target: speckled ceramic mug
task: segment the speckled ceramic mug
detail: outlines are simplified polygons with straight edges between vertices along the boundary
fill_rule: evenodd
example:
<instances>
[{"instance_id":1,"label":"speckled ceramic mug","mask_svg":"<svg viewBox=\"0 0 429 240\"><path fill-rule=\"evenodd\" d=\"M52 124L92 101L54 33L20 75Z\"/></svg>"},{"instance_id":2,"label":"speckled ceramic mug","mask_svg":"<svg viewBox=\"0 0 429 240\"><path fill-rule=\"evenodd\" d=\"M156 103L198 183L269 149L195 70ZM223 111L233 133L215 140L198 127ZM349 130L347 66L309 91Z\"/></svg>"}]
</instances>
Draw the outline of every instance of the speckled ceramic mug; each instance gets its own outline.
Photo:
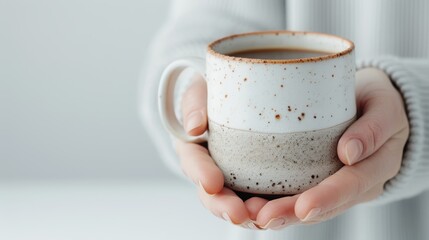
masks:
<instances>
[{"instance_id":1,"label":"speckled ceramic mug","mask_svg":"<svg viewBox=\"0 0 429 240\"><path fill-rule=\"evenodd\" d=\"M225 185L236 191L258 194L296 194L311 188L343 166L337 156L337 144L341 135L354 120L356 114L355 91L355 67L354 46L352 42L337 36L319 33L282 31L248 33L230 36L217 40L208 45L206 59L188 58L175 61L166 68L161 79L159 91L159 109L163 123L172 134L185 141L192 142L208 141L209 153L224 174ZM209 131L200 137L189 137L173 113L173 95L176 81L180 72L189 67L199 72L207 80ZM327 54L315 57L292 59L259 59L232 56L231 53L254 49L295 49L325 52Z\"/></svg>"}]
</instances>

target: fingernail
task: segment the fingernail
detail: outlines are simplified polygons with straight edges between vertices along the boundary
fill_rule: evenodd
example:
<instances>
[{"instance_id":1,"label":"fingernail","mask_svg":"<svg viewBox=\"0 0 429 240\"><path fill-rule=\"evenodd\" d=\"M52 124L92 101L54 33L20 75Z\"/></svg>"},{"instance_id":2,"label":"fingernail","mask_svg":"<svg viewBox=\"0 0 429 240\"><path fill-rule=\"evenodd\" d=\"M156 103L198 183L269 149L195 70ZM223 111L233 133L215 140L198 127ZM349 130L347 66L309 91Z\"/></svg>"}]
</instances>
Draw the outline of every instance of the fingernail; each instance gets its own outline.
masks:
<instances>
[{"instance_id":1,"label":"fingernail","mask_svg":"<svg viewBox=\"0 0 429 240\"><path fill-rule=\"evenodd\" d=\"M286 219L284 218L273 218L275 219L271 219L266 225L261 228L266 229L271 229L275 230L282 227L286 224Z\"/></svg>"},{"instance_id":2,"label":"fingernail","mask_svg":"<svg viewBox=\"0 0 429 240\"><path fill-rule=\"evenodd\" d=\"M308 222L312 220L316 217L318 216L321 211L321 208L313 208L315 209L311 209L309 213L308 212L307 216L301 221Z\"/></svg>"},{"instance_id":3,"label":"fingernail","mask_svg":"<svg viewBox=\"0 0 429 240\"><path fill-rule=\"evenodd\" d=\"M346 157L349 164L351 165L357 162L359 159L363 151L363 145L361 141L355 139L351 139L346 145Z\"/></svg>"},{"instance_id":4,"label":"fingernail","mask_svg":"<svg viewBox=\"0 0 429 240\"><path fill-rule=\"evenodd\" d=\"M241 224L242 227L247 228L254 230L258 230L259 228L251 221L249 220Z\"/></svg>"},{"instance_id":5,"label":"fingernail","mask_svg":"<svg viewBox=\"0 0 429 240\"><path fill-rule=\"evenodd\" d=\"M201 112L199 111L195 111L188 115L188 116L185 127L186 132L189 132L194 129L202 125L203 120L203 116Z\"/></svg>"},{"instance_id":6,"label":"fingernail","mask_svg":"<svg viewBox=\"0 0 429 240\"><path fill-rule=\"evenodd\" d=\"M198 183L201 189L206 193L211 196L215 195L213 194L208 193L201 182L202 181L198 181Z\"/></svg>"}]
</instances>

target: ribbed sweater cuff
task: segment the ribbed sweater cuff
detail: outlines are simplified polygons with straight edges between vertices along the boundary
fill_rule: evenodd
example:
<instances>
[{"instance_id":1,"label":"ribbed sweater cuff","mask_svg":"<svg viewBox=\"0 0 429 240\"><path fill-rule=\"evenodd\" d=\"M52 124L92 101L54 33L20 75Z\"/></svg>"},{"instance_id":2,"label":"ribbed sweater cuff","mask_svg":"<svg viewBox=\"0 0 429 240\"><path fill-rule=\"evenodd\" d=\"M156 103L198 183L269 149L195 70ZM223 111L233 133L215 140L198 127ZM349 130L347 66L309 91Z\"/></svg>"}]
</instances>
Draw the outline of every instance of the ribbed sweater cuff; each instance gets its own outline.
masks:
<instances>
[{"instance_id":1,"label":"ribbed sweater cuff","mask_svg":"<svg viewBox=\"0 0 429 240\"><path fill-rule=\"evenodd\" d=\"M360 62L358 68L372 67L380 69L387 73L393 83L401 93L405 104L410 126L410 135L405 148L401 168L399 173L385 184L385 192L378 198L369 204L382 204L415 196L428 188L429 184L429 148L428 139L429 135L428 131L429 111L429 64L426 71L413 67L413 61L409 61L393 57L381 57Z\"/></svg>"}]
</instances>

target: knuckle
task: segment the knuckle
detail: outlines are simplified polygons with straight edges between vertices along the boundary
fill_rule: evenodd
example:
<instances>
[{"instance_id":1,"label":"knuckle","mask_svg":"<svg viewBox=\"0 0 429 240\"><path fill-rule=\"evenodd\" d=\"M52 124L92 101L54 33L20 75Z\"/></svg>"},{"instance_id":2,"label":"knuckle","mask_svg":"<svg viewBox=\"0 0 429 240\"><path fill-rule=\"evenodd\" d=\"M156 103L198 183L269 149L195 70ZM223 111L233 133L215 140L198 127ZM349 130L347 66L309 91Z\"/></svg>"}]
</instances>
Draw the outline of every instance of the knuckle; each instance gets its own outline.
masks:
<instances>
[{"instance_id":1,"label":"knuckle","mask_svg":"<svg viewBox=\"0 0 429 240\"><path fill-rule=\"evenodd\" d=\"M405 116L404 119L404 124L405 126L403 131L405 132L403 133L406 141L409 138L410 134L410 126L407 118Z\"/></svg>"},{"instance_id":2,"label":"knuckle","mask_svg":"<svg viewBox=\"0 0 429 240\"><path fill-rule=\"evenodd\" d=\"M182 96L182 100L181 100L183 105L192 106L200 106L200 105L205 102L203 101L207 94L206 91L205 81L197 81L190 85L184 92Z\"/></svg>"},{"instance_id":3,"label":"knuckle","mask_svg":"<svg viewBox=\"0 0 429 240\"><path fill-rule=\"evenodd\" d=\"M394 178L399 172L401 168L401 161L402 157L393 157L391 163L389 164L392 164L391 171L389 171L388 175L388 179Z\"/></svg>"},{"instance_id":4,"label":"knuckle","mask_svg":"<svg viewBox=\"0 0 429 240\"><path fill-rule=\"evenodd\" d=\"M386 160L389 167L386 172L387 174L387 178L390 179L397 175L399 172L401 168L403 155L403 148L404 144L401 143L399 139L393 139L389 141L391 142L386 143L383 147L387 148L386 149L385 151L389 154Z\"/></svg>"},{"instance_id":5,"label":"knuckle","mask_svg":"<svg viewBox=\"0 0 429 240\"><path fill-rule=\"evenodd\" d=\"M199 103L197 99L194 98L196 97L189 94L188 94L184 96L182 100L182 109L185 117L186 116L187 118L187 114L188 115L194 111L199 109L200 108L201 108L198 103Z\"/></svg>"},{"instance_id":6,"label":"knuckle","mask_svg":"<svg viewBox=\"0 0 429 240\"><path fill-rule=\"evenodd\" d=\"M359 201L356 202L359 203L368 202L373 200L379 197L384 191L383 184L377 184L373 189L368 191L367 193L363 195Z\"/></svg>"},{"instance_id":7,"label":"knuckle","mask_svg":"<svg viewBox=\"0 0 429 240\"><path fill-rule=\"evenodd\" d=\"M375 193L377 196L381 195L384 191L384 184L377 184L379 185L375 186Z\"/></svg>"},{"instance_id":8,"label":"knuckle","mask_svg":"<svg viewBox=\"0 0 429 240\"><path fill-rule=\"evenodd\" d=\"M191 94L185 94L182 99L181 102L182 111L184 115L185 116L186 116L195 111L199 110L203 110L205 109L204 102L199 99L198 96Z\"/></svg>"},{"instance_id":9,"label":"knuckle","mask_svg":"<svg viewBox=\"0 0 429 240\"><path fill-rule=\"evenodd\" d=\"M363 173L358 171L353 168L348 168L348 176L347 176L350 182L350 186L354 188L351 198L355 198L361 194L365 192L369 189L370 185L369 181L368 180L369 178L365 176L364 175Z\"/></svg>"},{"instance_id":10,"label":"knuckle","mask_svg":"<svg viewBox=\"0 0 429 240\"><path fill-rule=\"evenodd\" d=\"M381 123L377 120L373 118L367 120L366 124L368 131L366 138L367 141L365 141L364 145L366 145L367 151L373 151L378 147L376 146L382 142L383 134L384 131Z\"/></svg>"},{"instance_id":11,"label":"knuckle","mask_svg":"<svg viewBox=\"0 0 429 240\"><path fill-rule=\"evenodd\" d=\"M376 198L381 195L384 191L384 184L380 184L374 188L374 192L371 193L373 194L370 194L369 198L370 197L369 201L370 200L372 200Z\"/></svg>"},{"instance_id":12,"label":"knuckle","mask_svg":"<svg viewBox=\"0 0 429 240\"><path fill-rule=\"evenodd\" d=\"M184 102L188 103L193 102L198 94L196 94L197 88L193 86L190 86L184 93L182 97L182 102Z\"/></svg>"}]
</instances>

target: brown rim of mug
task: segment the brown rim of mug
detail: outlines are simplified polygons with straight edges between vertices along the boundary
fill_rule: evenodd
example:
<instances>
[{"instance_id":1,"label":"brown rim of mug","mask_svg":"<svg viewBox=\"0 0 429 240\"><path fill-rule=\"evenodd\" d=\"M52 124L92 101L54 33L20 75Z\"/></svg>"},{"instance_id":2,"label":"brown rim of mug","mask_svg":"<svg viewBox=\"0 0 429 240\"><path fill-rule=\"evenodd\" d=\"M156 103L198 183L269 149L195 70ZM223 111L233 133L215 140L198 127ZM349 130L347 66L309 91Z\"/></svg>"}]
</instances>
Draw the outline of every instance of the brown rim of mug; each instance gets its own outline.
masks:
<instances>
[{"instance_id":1,"label":"brown rim of mug","mask_svg":"<svg viewBox=\"0 0 429 240\"><path fill-rule=\"evenodd\" d=\"M264 31L252 32L230 35L214 41L209 44L206 52L214 56L228 60L236 61L249 62L247 63L278 64L300 63L309 62L315 62L330 59L337 58L341 56L345 55L353 51L354 47L354 43L349 40L335 35L323 33L316 32L294 31L281 30L277 31ZM231 40L235 38L240 37L254 35L270 35L272 34L277 36L281 34L298 35L321 35L327 37L335 38L344 41L350 46L344 50L340 52L321 56L315 57L304 58L290 59L267 59L247 58L235 57L220 53L214 50L213 47L218 44L226 40Z\"/></svg>"}]
</instances>

